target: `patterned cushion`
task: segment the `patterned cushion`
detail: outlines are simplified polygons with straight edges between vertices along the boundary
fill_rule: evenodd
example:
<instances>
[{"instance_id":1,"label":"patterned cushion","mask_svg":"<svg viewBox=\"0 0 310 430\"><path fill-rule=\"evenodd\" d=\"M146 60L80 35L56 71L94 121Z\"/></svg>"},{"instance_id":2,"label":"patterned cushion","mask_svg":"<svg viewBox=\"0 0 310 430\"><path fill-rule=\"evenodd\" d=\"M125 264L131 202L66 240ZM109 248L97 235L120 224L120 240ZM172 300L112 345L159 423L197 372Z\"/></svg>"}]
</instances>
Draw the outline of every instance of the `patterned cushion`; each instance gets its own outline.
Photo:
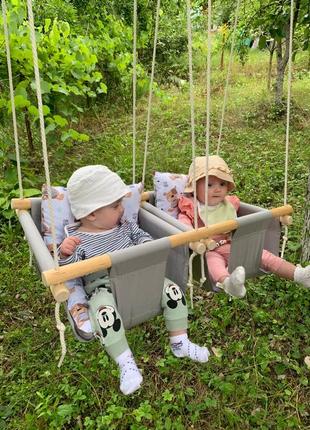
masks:
<instances>
[{"instance_id":1,"label":"patterned cushion","mask_svg":"<svg viewBox=\"0 0 310 430\"><path fill-rule=\"evenodd\" d=\"M75 219L71 212L67 194L67 188L60 186L52 186L52 205L54 210L56 237L56 241L57 245L61 244L65 236L64 227L68 224L74 223ZM124 214L122 218L122 222L127 221L132 221L137 222L141 196L143 189L142 183L129 185L130 193L124 197L123 202L124 210ZM44 184L42 188L41 219L41 232L45 243L50 251L52 249L52 244L53 242L51 228L51 218L49 208L46 185Z\"/></svg>"},{"instance_id":2,"label":"patterned cushion","mask_svg":"<svg viewBox=\"0 0 310 430\"><path fill-rule=\"evenodd\" d=\"M179 197L184 191L185 186L187 182L187 175L181 174L177 174L165 172L155 172L154 177L155 201L156 207L164 211L175 218L177 218L179 212L178 205L178 201Z\"/></svg>"},{"instance_id":3,"label":"patterned cushion","mask_svg":"<svg viewBox=\"0 0 310 430\"><path fill-rule=\"evenodd\" d=\"M65 187L57 186L52 188L52 205L54 213L55 220L55 224L56 242L58 246L63 240L65 236L64 229L65 225L69 224L74 222L74 217L71 212L67 195L67 191ZM51 227L52 222L50 214L48 199L47 188L45 183L42 188L41 218L41 230L44 241L47 246L49 250L52 250L52 245L53 241Z\"/></svg>"}]
</instances>

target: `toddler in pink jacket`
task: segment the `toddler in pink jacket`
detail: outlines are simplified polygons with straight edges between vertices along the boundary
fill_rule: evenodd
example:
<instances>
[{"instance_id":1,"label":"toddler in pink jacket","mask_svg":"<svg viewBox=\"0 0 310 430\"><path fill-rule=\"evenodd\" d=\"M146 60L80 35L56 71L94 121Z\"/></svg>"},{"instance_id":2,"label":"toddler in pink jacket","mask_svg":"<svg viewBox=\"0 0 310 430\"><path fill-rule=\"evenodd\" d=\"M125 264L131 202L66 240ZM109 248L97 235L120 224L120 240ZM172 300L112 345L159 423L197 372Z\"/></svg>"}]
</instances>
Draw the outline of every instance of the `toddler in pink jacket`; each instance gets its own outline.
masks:
<instances>
[{"instance_id":1,"label":"toddler in pink jacket","mask_svg":"<svg viewBox=\"0 0 310 430\"><path fill-rule=\"evenodd\" d=\"M221 157L214 155L208 157L208 199L207 204L208 215L207 219L209 225L236 218L240 203L239 197L227 194L235 188L235 186L232 174L226 163ZM226 293L236 297L245 297L246 291L244 284L245 280L245 269L241 266L237 267L232 273L228 273L228 263L231 247L231 234L223 234L211 238L215 241L216 249L207 251L206 256L208 267L209 275L217 286L225 291ZM188 181L185 191L189 196L182 196L179 200L179 205L180 213L178 217L180 221L190 226L194 226L194 201L193 196L194 174L196 179L197 215L198 227L205 226L205 215L206 211L205 200L206 166L206 157L195 157L195 167L192 162L189 170ZM266 250L263 250L261 261L261 268L265 271L273 273L280 277L294 281L310 289L310 265L304 268L298 267L291 263L273 254Z\"/></svg>"}]
</instances>

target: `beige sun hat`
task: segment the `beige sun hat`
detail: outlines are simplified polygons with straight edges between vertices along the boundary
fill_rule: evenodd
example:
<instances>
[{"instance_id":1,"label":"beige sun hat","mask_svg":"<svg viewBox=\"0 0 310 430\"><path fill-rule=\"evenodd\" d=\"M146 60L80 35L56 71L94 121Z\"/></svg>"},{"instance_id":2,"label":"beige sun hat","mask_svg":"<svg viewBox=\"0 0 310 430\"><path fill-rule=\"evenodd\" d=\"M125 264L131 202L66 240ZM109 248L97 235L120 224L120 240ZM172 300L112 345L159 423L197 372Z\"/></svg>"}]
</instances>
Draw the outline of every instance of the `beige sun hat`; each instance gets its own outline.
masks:
<instances>
[{"instance_id":1,"label":"beige sun hat","mask_svg":"<svg viewBox=\"0 0 310 430\"><path fill-rule=\"evenodd\" d=\"M116 173L111 171L108 167L101 165L89 165L80 168L73 173L69 180L67 185L68 197L72 213L77 220L87 216L94 211L98 209L109 205L124 197L130 190Z\"/></svg>"},{"instance_id":2,"label":"beige sun hat","mask_svg":"<svg viewBox=\"0 0 310 430\"><path fill-rule=\"evenodd\" d=\"M208 176L214 176L220 179L228 182L228 191L234 190L235 186L232 173L225 161L220 157L216 155L211 155L208 159ZM189 167L188 179L186 186L184 190L185 193L193 193L194 191L193 187L194 177L194 169L195 171L196 182L200 179L206 177L206 156L195 157L195 170L194 168L194 164L192 161L190 168Z\"/></svg>"}]
</instances>

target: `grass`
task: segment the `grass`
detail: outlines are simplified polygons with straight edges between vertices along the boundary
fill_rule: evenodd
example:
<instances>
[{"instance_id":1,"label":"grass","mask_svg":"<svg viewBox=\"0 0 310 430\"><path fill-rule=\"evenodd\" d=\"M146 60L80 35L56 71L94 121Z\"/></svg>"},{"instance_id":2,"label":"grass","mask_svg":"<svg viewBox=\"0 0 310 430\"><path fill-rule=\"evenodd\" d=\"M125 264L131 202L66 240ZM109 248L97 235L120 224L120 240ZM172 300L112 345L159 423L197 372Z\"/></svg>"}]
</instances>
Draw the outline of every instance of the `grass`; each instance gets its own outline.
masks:
<instances>
[{"instance_id":1,"label":"grass","mask_svg":"<svg viewBox=\"0 0 310 430\"><path fill-rule=\"evenodd\" d=\"M117 369L96 341L85 345L76 341L68 328L66 334L68 352L62 369L57 368L60 349L54 318L53 303L50 293L41 284L35 271L28 263L28 250L19 226L1 225L1 248L2 263L0 270L1 347L0 429L12 430L75 429L95 430L106 429L267 429L310 429L309 402L309 371L303 359L310 354L309 339L309 292L290 282L268 276L247 282L248 294L246 299L229 301L227 297L196 290L195 308L190 315L189 335L195 341L217 349L207 365L201 365L174 358L170 352L163 319L159 317L128 332L128 339L144 377L142 390L130 397L121 396L118 387ZM232 81L223 136L221 153L234 170L238 193L243 200L267 207L281 205L283 201L285 118L276 116L270 96L265 89L267 58L264 53L251 52L249 63L244 68L238 64L233 67ZM131 118L125 106L113 106L99 109L82 118L78 126L92 137L89 143L65 149L63 159L55 154L51 161L51 171L55 182L64 183L76 167L90 163L103 163L116 170L129 182L131 178ZM146 184L148 189L152 187L152 173L155 169L186 173L191 157L188 89L168 88L154 98ZM310 75L304 71L305 59L300 58L295 66L289 166L288 200L295 208L294 223L290 229L287 259L298 263L306 186L310 156ZM204 154L205 91L203 75L196 74L196 124L197 154ZM223 92L224 76L214 68L213 81L215 89L212 104L211 133L211 150L215 151ZM141 176L147 100L140 100L138 111L137 177Z\"/></svg>"}]
</instances>

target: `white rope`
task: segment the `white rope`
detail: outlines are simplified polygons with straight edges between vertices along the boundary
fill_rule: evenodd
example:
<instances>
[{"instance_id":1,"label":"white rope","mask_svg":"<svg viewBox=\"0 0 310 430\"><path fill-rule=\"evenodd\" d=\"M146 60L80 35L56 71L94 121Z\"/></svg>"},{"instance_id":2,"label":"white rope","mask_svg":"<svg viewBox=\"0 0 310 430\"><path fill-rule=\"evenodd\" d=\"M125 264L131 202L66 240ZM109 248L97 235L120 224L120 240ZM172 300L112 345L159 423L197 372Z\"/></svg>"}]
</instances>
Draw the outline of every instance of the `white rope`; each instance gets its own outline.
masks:
<instances>
[{"instance_id":1,"label":"white rope","mask_svg":"<svg viewBox=\"0 0 310 430\"><path fill-rule=\"evenodd\" d=\"M60 318L60 303L56 302L55 307L55 314L56 326L59 332L61 347L61 356L58 363L58 367L60 368L62 364L66 354L67 349L65 339L64 333L65 331L65 326L62 322Z\"/></svg>"},{"instance_id":2,"label":"white rope","mask_svg":"<svg viewBox=\"0 0 310 430\"><path fill-rule=\"evenodd\" d=\"M133 79L132 83L133 87L133 107L132 105L133 113L133 124L132 122L133 135L132 162L132 180L135 184L136 168L136 96L137 74L137 66L136 68L137 62L137 0L134 0L133 13Z\"/></svg>"},{"instance_id":3,"label":"white rope","mask_svg":"<svg viewBox=\"0 0 310 430\"><path fill-rule=\"evenodd\" d=\"M193 310L193 260L197 254L196 252L193 252L190 257L189 260L189 275L187 285L190 291L190 299L191 307Z\"/></svg>"},{"instance_id":4,"label":"white rope","mask_svg":"<svg viewBox=\"0 0 310 430\"><path fill-rule=\"evenodd\" d=\"M223 127L227 100L229 84L230 80L231 72L231 68L233 59L233 55L235 42L236 31L238 20L240 1L241 0L237 0L237 4L235 14L234 24L232 36L230 54L227 74L224 95L221 118L219 134L217 148L217 155L219 154L221 142Z\"/></svg>"},{"instance_id":5,"label":"white rope","mask_svg":"<svg viewBox=\"0 0 310 430\"><path fill-rule=\"evenodd\" d=\"M206 113L206 133L205 156L205 168L206 173L205 182L206 180L205 187L205 225L208 226L208 170L209 172L208 164L210 140L210 122L211 100L211 41L211 18L212 14L211 9L211 0L208 0L208 36L207 41L208 39L207 58L207 90Z\"/></svg>"},{"instance_id":6,"label":"white rope","mask_svg":"<svg viewBox=\"0 0 310 430\"><path fill-rule=\"evenodd\" d=\"M9 83L12 114L13 129L14 133L15 149L17 166L17 170L19 187L19 195L22 200L24 195L23 190L22 178L20 158L20 152L17 127L16 112L14 96L14 92L13 81L11 60L9 40L9 33L7 19L7 14L6 1L2 0L2 6L3 22L5 41L8 73Z\"/></svg>"},{"instance_id":7,"label":"white rope","mask_svg":"<svg viewBox=\"0 0 310 430\"><path fill-rule=\"evenodd\" d=\"M194 94L193 74L192 47L192 38L191 15L191 4L190 0L187 0L187 22L188 44L188 50L189 72L189 85L190 103L191 125L191 138L192 152L193 174L193 179L194 209L194 228L197 229L198 227L197 204L196 181L196 169L195 162L196 154L195 131L195 117Z\"/></svg>"},{"instance_id":8,"label":"white rope","mask_svg":"<svg viewBox=\"0 0 310 430\"><path fill-rule=\"evenodd\" d=\"M289 151L290 114L291 96L292 69L292 62L293 40L293 34L294 4L294 0L291 0L290 7L290 33L289 48L288 71L288 78L287 101L287 110L286 133L285 158L285 170L284 191L284 195L283 199L284 201L284 205L288 204L287 203L288 173ZM285 226L285 230L283 238L281 253L281 258L283 258L287 241L288 241L288 228L289 227Z\"/></svg>"},{"instance_id":9,"label":"white rope","mask_svg":"<svg viewBox=\"0 0 310 430\"><path fill-rule=\"evenodd\" d=\"M156 54L158 31L159 22L160 8L160 0L157 0L156 17L155 23L154 42L153 51L152 64L150 84L149 91L147 118L146 133L144 151L144 156L143 167L142 180L143 184L145 183L146 167L147 156L148 148L149 134L151 119L151 109L152 105L153 85L155 68Z\"/></svg>"},{"instance_id":10,"label":"white rope","mask_svg":"<svg viewBox=\"0 0 310 430\"><path fill-rule=\"evenodd\" d=\"M32 48L36 89L36 93L37 97L40 127L41 138L44 163L45 176L47 188L48 200L48 204L51 221L51 228L53 243L53 254L55 267L58 268L59 267L58 263L57 254L56 238L55 219L54 212L52 204L51 185L50 179L48 158L47 149L45 130L43 108L41 90L39 69L38 62L37 49L35 35L34 21L32 7L32 0L27 0L28 13L28 17L30 32L30 36Z\"/></svg>"},{"instance_id":11,"label":"white rope","mask_svg":"<svg viewBox=\"0 0 310 430\"><path fill-rule=\"evenodd\" d=\"M205 254L200 254L201 273L200 282L200 286L201 288L206 280L205 269Z\"/></svg>"}]
</instances>

